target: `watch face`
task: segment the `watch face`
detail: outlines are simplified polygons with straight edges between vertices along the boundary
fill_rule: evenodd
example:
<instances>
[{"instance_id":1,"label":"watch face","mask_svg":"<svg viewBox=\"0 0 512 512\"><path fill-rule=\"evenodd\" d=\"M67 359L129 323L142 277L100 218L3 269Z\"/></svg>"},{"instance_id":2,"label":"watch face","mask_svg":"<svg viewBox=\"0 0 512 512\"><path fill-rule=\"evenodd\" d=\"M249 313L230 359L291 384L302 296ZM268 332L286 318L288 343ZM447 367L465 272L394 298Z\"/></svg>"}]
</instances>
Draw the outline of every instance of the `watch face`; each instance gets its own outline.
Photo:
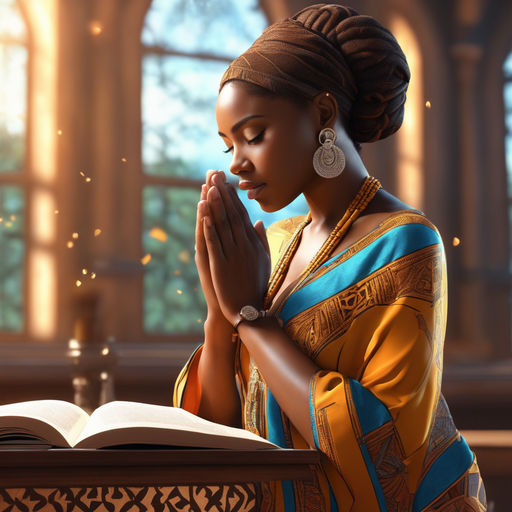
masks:
<instances>
[{"instance_id":1,"label":"watch face","mask_svg":"<svg viewBox=\"0 0 512 512\"><path fill-rule=\"evenodd\" d=\"M240 314L245 320L249 321L253 321L259 318L259 312L254 306L248 305L246 306L245 306L241 309Z\"/></svg>"}]
</instances>

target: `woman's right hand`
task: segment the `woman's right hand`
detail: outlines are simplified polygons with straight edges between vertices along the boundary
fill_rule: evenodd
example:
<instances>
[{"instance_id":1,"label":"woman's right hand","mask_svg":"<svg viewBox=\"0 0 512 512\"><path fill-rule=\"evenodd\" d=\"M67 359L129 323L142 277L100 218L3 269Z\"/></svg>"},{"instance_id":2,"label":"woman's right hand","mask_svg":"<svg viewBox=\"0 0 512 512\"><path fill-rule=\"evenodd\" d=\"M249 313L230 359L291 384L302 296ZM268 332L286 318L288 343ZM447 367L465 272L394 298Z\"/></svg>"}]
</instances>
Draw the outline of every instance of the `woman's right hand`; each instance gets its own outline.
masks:
<instances>
[{"instance_id":1,"label":"woman's right hand","mask_svg":"<svg viewBox=\"0 0 512 512\"><path fill-rule=\"evenodd\" d=\"M206 177L206 183L202 185L200 200L198 204L195 235L196 252L195 250L195 261L202 289L207 305L207 323L220 327L227 323L231 329L231 324L227 321L221 311L217 297L214 289L210 270L208 254L204 234L203 221L204 217L209 215L208 205L206 200L208 191L212 184L212 177L220 171L208 170Z\"/></svg>"}]
</instances>

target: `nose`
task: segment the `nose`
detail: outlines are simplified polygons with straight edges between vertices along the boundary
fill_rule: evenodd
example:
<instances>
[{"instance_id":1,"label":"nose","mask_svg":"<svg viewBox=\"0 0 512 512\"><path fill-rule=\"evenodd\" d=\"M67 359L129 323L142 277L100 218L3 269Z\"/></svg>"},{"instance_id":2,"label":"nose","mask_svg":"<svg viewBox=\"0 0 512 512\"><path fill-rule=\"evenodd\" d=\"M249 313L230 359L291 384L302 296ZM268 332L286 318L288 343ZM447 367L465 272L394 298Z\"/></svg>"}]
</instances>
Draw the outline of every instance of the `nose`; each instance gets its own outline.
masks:
<instances>
[{"instance_id":1,"label":"nose","mask_svg":"<svg viewBox=\"0 0 512 512\"><path fill-rule=\"evenodd\" d=\"M243 152L239 149L233 147L233 157L230 164L229 169L230 173L237 175L244 170L249 170L250 164Z\"/></svg>"}]
</instances>

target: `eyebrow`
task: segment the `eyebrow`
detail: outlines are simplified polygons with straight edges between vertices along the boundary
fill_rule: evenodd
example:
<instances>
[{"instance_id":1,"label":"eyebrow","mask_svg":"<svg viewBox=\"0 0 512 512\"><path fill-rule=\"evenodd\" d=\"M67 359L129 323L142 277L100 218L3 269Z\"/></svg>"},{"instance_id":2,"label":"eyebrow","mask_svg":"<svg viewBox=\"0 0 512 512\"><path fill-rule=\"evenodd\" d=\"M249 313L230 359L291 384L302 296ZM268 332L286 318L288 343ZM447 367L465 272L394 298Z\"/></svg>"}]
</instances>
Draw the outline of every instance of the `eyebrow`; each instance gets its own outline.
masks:
<instances>
[{"instance_id":1,"label":"eyebrow","mask_svg":"<svg viewBox=\"0 0 512 512\"><path fill-rule=\"evenodd\" d=\"M265 116L261 115L253 114L255 115L250 115L235 123L231 129L232 133L236 132L243 125L248 121L254 118L261 118ZM223 137L227 136L223 133L219 131L218 134Z\"/></svg>"}]
</instances>

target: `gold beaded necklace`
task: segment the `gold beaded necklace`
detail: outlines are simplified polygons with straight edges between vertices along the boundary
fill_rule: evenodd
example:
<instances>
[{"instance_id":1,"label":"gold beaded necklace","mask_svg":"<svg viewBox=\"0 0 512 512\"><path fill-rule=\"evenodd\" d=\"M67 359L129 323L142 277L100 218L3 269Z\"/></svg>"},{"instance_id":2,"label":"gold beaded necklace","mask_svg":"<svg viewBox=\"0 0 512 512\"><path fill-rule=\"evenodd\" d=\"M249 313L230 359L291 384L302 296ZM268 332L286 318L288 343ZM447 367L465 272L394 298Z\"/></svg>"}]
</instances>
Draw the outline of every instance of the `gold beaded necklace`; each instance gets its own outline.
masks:
<instances>
[{"instance_id":1,"label":"gold beaded necklace","mask_svg":"<svg viewBox=\"0 0 512 512\"><path fill-rule=\"evenodd\" d=\"M296 282L294 289L307 277L318 269L332 254L350 228L353 223L365 209L381 186L380 182L376 178L367 176L357 194L350 204L345 213L330 234L314 257L300 275ZM292 237L286 249L275 266L269 281L264 302L264 309L267 310L272 303L277 292L281 286L288 270L292 259L297 250L302 232L307 225L311 222L311 212L307 217L298 227Z\"/></svg>"}]
</instances>

